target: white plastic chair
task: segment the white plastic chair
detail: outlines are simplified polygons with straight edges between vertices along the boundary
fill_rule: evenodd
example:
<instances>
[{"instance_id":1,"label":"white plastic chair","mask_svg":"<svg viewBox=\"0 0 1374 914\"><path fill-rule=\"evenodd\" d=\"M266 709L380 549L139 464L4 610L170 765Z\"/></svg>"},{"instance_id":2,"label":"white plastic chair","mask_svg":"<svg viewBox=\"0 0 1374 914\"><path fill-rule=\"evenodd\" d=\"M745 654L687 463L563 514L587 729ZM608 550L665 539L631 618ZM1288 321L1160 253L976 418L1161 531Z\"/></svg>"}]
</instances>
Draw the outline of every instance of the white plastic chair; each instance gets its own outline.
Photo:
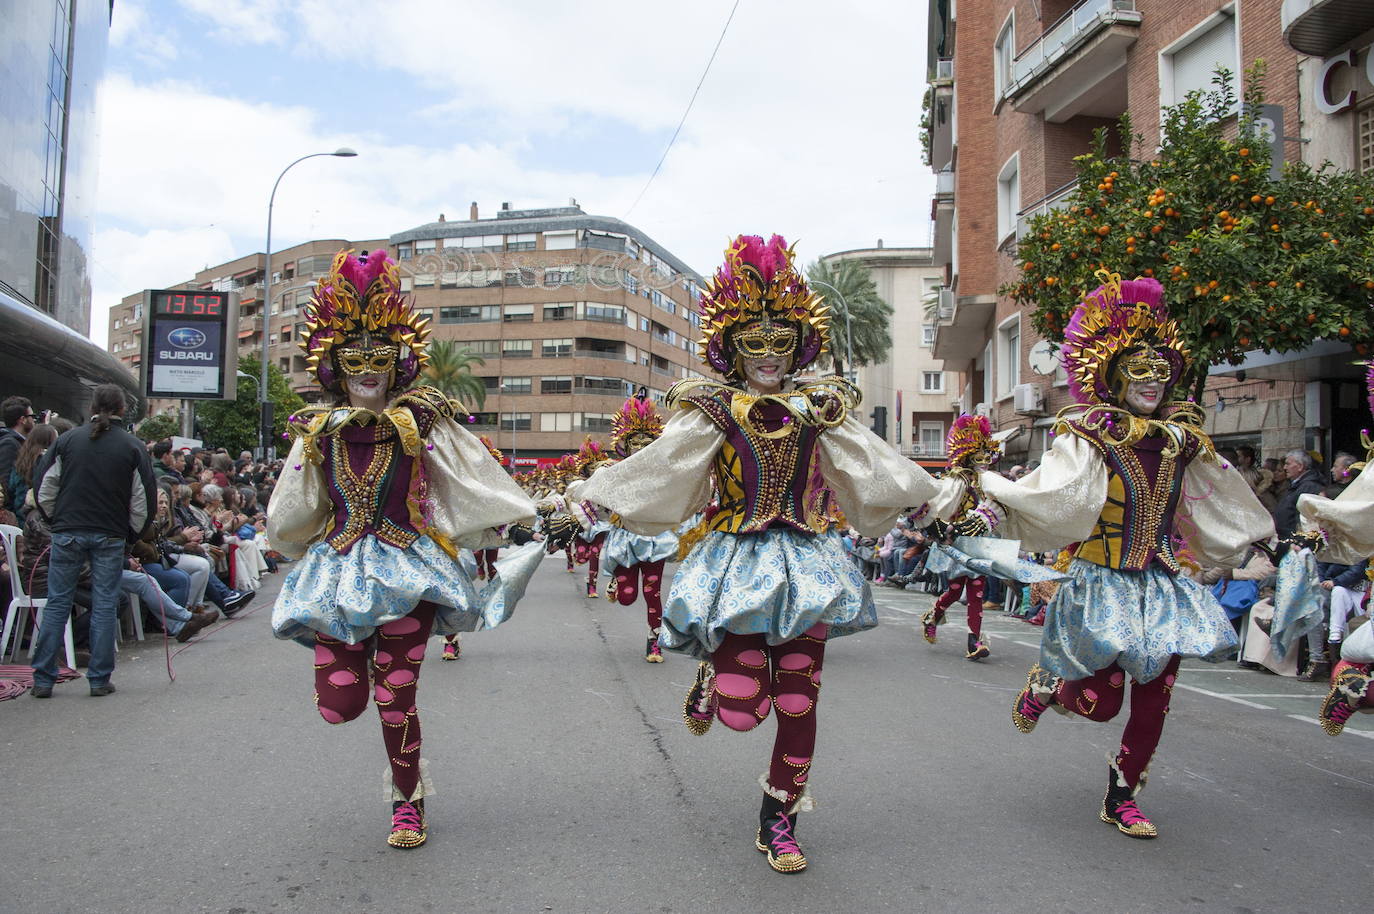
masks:
<instances>
[{"instance_id":1,"label":"white plastic chair","mask_svg":"<svg viewBox=\"0 0 1374 914\"><path fill-rule=\"evenodd\" d=\"M24 627L31 613L40 614L46 604L46 598L31 598L24 589L15 542L23 533L19 528L11 525L0 524L0 539L10 571L10 580L13 597L8 607L0 640L0 659L17 654L23 637ZM64 635L67 667L74 669L76 665L71 614L66 620ZM30 659L36 647L38 624L36 621L29 651ZM8 651L12 632L14 638L12 651Z\"/></svg>"}]
</instances>

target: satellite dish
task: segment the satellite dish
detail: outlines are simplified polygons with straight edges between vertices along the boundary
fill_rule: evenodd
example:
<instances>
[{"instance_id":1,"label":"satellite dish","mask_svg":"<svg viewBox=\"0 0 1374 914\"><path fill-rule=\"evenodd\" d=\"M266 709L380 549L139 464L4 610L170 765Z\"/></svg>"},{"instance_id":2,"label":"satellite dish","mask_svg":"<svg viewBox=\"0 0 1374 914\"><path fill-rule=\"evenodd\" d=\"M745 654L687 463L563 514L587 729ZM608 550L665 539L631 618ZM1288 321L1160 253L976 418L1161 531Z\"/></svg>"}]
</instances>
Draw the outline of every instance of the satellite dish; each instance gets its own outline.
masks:
<instances>
[{"instance_id":1,"label":"satellite dish","mask_svg":"<svg viewBox=\"0 0 1374 914\"><path fill-rule=\"evenodd\" d=\"M1040 375L1049 376L1054 374L1059 364L1058 349L1053 343L1042 339L1029 350L1028 361L1031 368Z\"/></svg>"}]
</instances>

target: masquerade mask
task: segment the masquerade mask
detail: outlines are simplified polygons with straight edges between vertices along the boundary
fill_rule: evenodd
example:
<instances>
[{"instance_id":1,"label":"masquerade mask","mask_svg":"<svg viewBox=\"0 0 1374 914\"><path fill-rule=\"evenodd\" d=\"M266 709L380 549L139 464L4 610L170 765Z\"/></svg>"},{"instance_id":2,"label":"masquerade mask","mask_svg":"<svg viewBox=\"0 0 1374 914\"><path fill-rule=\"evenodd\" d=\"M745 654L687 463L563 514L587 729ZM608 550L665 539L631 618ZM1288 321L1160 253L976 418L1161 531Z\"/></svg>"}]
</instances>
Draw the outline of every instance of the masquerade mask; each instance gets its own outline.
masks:
<instances>
[{"instance_id":1,"label":"masquerade mask","mask_svg":"<svg viewBox=\"0 0 1374 914\"><path fill-rule=\"evenodd\" d=\"M753 358L760 358L772 356L784 357L792 355L796 348L798 340L797 329L789 324L768 322L752 324L734 334L733 343L738 352L744 357Z\"/></svg>"},{"instance_id":2,"label":"masquerade mask","mask_svg":"<svg viewBox=\"0 0 1374 914\"><path fill-rule=\"evenodd\" d=\"M1172 378L1173 371L1170 362L1159 355L1154 349L1148 347L1123 359L1118 370L1126 383L1155 381L1167 385Z\"/></svg>"},{"instance_id":3,"label":"masquerade mask","mask_svg":"<svg viewBox=\"0 0 1374 914\"><path fill-rule=\"evenodd\" d=\"M396 346L375 346L366 348L358 347L341 347L338 351L338 363L344 376L354 377L369 374L390 374L395 367L399 352Z\"/></svg>"}]
</instances>

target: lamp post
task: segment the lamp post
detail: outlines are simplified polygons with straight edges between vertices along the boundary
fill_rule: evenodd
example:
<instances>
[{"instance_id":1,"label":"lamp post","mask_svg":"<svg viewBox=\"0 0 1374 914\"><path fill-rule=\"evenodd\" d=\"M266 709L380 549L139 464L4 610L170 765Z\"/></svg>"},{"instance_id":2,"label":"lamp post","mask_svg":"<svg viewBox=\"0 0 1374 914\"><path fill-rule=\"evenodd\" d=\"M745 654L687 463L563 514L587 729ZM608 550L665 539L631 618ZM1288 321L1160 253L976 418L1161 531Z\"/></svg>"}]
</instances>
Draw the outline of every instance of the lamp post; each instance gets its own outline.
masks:
<instances>
[{"instance_id":1,"label":"lamp post","mask_svg":"<svg viewBox=\"0 0 1374 914\"><path fill-rule=\"evenodd\" d=\"M281 180L292 167L307 159L320 156L353 157L358 153L349 147L341 147L333 152L319 152L300 157L284 168L275 181L270 195L267 220L264 289L263 297L261 366L258 394L260 409L259 440L260 459L267 461L270 431L272 423L271 406L268 396L268 367L270 359L269 337L271 321L272 281L271 259L272 253L272 217L275 195Z\"/></svg>"},{"instance_id":2,"label":"lamp post","mask_svg":"<svg viewBox=\"0 0 1374 914\"><path fill-rule=\"evenodd\" d=\"M842 294L836 287L825 281L811 279L807 281L812 285L822 286L833 292L843 309L845 321L846 353L846 375L855 375L852 359L852 338L850 318L850 310Z\"/></svg>"}]
</instances>

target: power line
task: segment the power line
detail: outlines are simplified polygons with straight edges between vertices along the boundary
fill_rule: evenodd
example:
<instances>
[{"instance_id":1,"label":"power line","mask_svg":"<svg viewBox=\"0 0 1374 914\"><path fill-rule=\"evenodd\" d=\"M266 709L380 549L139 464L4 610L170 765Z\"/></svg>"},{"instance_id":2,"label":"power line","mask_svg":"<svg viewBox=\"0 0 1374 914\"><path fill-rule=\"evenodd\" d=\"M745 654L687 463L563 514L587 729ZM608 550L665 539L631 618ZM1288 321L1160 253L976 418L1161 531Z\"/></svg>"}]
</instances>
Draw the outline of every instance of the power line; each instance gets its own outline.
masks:
<instances>
[{"instance_id":1,"label":"power line","mask_svg":"<svg viewBox=\"0 0 1374 914\"><path fill-rule=\"evenodd\" d=\"M656 166L636 198L625 214L625 220L637 206L658 174L688 117L700 90L709 72L741 0L736 0L724 25L707 63L676 128Z\"/></svg>"}]
</instances>

